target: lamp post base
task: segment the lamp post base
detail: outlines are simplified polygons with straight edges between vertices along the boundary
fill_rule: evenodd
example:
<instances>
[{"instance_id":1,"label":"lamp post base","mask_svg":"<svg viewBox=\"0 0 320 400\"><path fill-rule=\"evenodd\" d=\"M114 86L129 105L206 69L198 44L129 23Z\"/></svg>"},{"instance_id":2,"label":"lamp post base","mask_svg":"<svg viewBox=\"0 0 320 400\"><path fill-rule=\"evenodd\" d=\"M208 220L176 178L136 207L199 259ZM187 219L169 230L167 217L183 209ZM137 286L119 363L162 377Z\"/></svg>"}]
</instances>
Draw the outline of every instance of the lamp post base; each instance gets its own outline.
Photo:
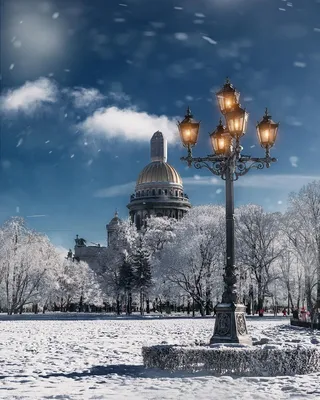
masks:
<instances>
[{"instance_id":1,"label":"lamp post base","mask_svg":"<svg viewBox=\"0 0 320 400\"><path fill-rule=\"evenodd\" d=\"M226 303L222 303L216 306L216 318L215 322L214 333L210 340L210 344L221 343L235 343L247 345L252 345L252 339L248 334L245 315L246 308L243 304Z\"/></svg>"}]
</instances>

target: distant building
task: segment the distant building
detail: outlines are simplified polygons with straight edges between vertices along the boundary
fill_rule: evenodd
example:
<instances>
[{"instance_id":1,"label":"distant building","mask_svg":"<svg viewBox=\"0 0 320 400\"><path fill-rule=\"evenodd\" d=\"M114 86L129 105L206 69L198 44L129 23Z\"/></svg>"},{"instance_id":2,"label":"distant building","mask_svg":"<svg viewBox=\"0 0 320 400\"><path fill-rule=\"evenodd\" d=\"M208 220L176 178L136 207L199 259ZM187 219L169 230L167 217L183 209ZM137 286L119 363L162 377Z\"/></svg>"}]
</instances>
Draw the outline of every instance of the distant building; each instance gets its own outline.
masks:
<instances>
[{"instance_id":1,"label":"distant building","mask_svg":"<svg viewBox=\"0 0 320 400\"><path fill-rule=\"evenodd\" d=\"M127 206L129 210L129 214L131 219L135 224L139 231L145 223L147 218L153 215L161 217L169 217L177 219L181 219L186 212L190 209L191 205L189 201L188 196L184 193L182 180L179 174L171 165L167 163L167 142L162 133L158 131L151 137L151 162L141 172L137 180L134 194L131 195L130 202Z\"/></svg>"},{"instance_id":2,"label":"distant building","mask_svg":"<svg viewBox=\"0 0 320 400\"><path fill-rule=\"evenodd\" d=\"M127 206L131 220L139 230L145 225L148 217L153 216L174 218L179 220L187 213L191 206L188 196L184 193L182 180L178 172L171 165L167 163L167 142L162 133L157 130L152 137L150 142L151 154L151 161L141 172L138 177L135 188L135 192L130 196L130 202ZM121 222L117 210L115 215L106 226L107 234L107 247L101 246L93 243L95 246L87 246L86 240L77 236L75 240L74 255L74 259L85 261L94 269L98 268L98 258L112 246L116 237L117 228Z\"/></svg>"}]
</instances>

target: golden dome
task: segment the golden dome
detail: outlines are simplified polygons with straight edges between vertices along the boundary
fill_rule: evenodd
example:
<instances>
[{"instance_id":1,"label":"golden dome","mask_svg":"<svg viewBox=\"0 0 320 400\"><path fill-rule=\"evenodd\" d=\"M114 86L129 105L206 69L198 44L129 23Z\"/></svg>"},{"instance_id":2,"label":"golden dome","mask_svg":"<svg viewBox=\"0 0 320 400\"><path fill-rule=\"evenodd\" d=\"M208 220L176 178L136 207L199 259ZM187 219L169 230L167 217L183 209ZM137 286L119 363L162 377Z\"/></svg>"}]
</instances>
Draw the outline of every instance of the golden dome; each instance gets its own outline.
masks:
<instances>
[{"instance_id":1,"label":"golden dome","mask_svg":"<svg viewBox=\"0 0 320 400\"><path fill-rule=\"evenodd\" d=\"M137 180L137 185L156 182L154 183L171 183L182 186L182 180L179 174L172 166L165 162L159 161L155 161L147 165L141 172Z\"/></svg>"}]
</instances>

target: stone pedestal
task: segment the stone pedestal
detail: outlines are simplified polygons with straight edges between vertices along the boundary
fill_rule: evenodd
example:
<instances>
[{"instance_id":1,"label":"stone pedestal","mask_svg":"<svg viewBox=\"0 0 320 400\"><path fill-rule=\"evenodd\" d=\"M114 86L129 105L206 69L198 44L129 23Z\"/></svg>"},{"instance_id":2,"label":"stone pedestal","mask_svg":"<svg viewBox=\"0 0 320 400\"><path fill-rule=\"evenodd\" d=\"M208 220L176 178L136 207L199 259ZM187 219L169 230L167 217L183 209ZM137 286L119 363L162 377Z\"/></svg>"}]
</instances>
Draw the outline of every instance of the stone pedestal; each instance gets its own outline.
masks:
<instances>
[{"instance_id":1,"label":"stone pedestal","mask_svg":"<svg viewBox=\"0 0 320 400\"><path fill-rule=\"evenodd\" d=\"M248 334L245 315L246 308L244 305L231 303L227 304L226 303L222 303L216 306L216 318L215 322L214 333L210 340L210 344L219 343L237 343L247 345L252 345L252 341L250 336Z\"/></svg>"}]
</instances>

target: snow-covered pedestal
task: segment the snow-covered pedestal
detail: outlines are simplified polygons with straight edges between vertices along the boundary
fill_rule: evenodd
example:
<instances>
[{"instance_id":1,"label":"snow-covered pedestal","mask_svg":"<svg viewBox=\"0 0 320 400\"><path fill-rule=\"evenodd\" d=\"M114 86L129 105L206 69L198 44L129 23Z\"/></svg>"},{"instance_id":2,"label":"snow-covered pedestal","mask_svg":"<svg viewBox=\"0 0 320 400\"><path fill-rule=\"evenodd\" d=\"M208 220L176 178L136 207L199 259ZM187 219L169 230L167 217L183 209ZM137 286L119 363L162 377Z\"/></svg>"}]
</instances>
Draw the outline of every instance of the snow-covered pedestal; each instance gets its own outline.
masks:
<instances>
[{"instance_id":1,"label":"snow-covered pedestal","mask_svg":"<svg viewBox=\"0 0 320 400\"><path fill-rule=\"evenodd\" d=\"M143 347L142 352L145 367L173 370L182 370L193 371L206 370L218 374L231 374L245 376L280 376L320 372L320 348L315 346L310 346L293 344L284 346L265 344L266 345L248 346L237 344L216 344L209 346L192 346L163 345L147 347Z\"/></svg>"},{"instance_id":2,"label":"snow-covered pedestal","mask_svg":"<svg viewBox=\"0 0 320 400\"><path fill-rule=\"evenodd\" d=\"M246 308L244 305L231 303L227 304L221 303L216 306L216 318L214 330L214 333L210 341L211 344L216 343L238 343L246 345L251 345L252 343L251 337L248 334L245 315Z\"/></svg>"}]
</instances>

